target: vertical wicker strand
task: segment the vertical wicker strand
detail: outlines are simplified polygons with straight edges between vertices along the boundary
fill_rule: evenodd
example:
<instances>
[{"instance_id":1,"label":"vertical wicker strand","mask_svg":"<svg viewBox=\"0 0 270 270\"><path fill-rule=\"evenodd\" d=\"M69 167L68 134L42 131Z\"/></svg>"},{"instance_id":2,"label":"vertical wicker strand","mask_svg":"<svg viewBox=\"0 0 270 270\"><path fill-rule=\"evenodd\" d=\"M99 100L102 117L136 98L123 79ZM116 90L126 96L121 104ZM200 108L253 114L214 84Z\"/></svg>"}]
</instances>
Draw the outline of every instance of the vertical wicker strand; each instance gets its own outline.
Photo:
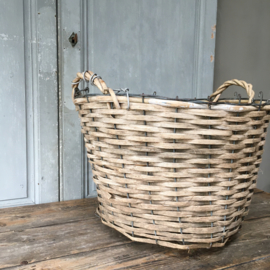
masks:
<instances>
[{"instance_id":1,"label":"vertical wicker strand","mask_svg":"<svg viewBox=\"0 0 270 270\"><path fill-rule=\"evenodd\" d=\"M144 109L143 111L143 115L146 115L146 113ZM144 95L142 98L142 102L144 103ZM157 235L156 230L154 231L155 235L156 237ZM151 210L151 214L154 215L153 210ZM147 125L146 121L144 121L144 125ZM149 162L147 162L147 167L149 167ZM155 221L153 218L153 223L155 226ZM156 238L156 244L158 244L158 240ZM145 132L145 136L147 137L147 132ZM147 142L146 141L145 146L148 146ZM151 191L147 192L150 194L148 195L151 195ZM146 156L148 156L148 152L146 152ZM152 200L150 200L150 204L152 204ZM150 182L148 182L149 187L150 186ZM149 172L147 172L147 175L149 175Z\"/></svg>"},{"instance_id":2,"label":"vertical wicker strand","mask_svg":"<svg viewBox=\"0 0 270 270\"><path fill-rule=\"evenodd\" d=\"M96 170L94 164L92 164L92 170L96 171L94 170ZM95 121L93 116L92 118L92 122L94 122ZM99 145L99 150L101 153L101 148ZM95 127L95 131L97 132L97 127ZM92 109L90 109L90 113L92 113ZM99 137L97 137L98 143L99 141ZM99 187L97 184L97 189L99 189ZM89 104L88 96L87 99L87 100ZM103 157L101 157L101 160L103 160ZM107 175L106 173L106 178L108 178ZM102 207L102 202L100 204ZM104 168L104 165L101 166ZM104 210L103 213L104 215ZM96 175L95 177L97 177Z\"/></svg>"},{"instance_id":3,"label":"vertical wicker strand","mask_svg":"<svg viewBox=\"0 0 270 270\"><path fill-rule=\"evenodd\" d=\"M257 129L257 125L254 125L254 129ZM249 153L249 157L253 156L251 155L253 154ZM250 164L250 162L248 162L247 165L248 167ZM245 210L248 210L248 207L245 207ZM252 138L255 138L255 135L253 135ZM244 220L244 216L243 215L242 220ZM259 118L256 118L256 120L259 120ZM253 144L250 146L254 146L254 142ZM248 174L248 171L246 171L246 174ZM247 179L244 181L247 182ZM245 191L245 189L242 190Z\"/></svg>"},{"instance_id":4,"label":"vertical wicker strand","mask_svg":"<svg viewBox=\"0 0 270 270\"><path fill-rule=\"evenodd\" d=\"M92 148L90 151L90 154L93 154ZM92 122L94 122L94 117L92 117ZM90 109L90 113L92 113L92 109ZM88 96L87 99L87 100L89 104ZM90 135L88 130L87 133L89 135ZM93 158L92 161L94 161ZM86 122L85 125L86 127ZM91 160L91 159L90 158L90 160Z\"/></svg>"},{"instance_id":5,"label":"vertical wicker strand","mask_svg":"<svg viewBox=\"0 0 270 270\"><path fill-rule=\"evenodd\" d=\"M253 156L251 155L253 154L249 153L249 157ZM247 165L247 167L251 164L248 162ZM241 210L239 205L238 211L240 211ZM242 190L244 193L245 189L245 188L243 188ZM258 126L254 126L254 129L258 128L256 127ZM251 147L255 145L253 144L251 144ZM248 207L245 207L245 209L246 211ZM243 215L242 220L244 220L244 216ZM248 171L246 171L246 174L248 174ZM247 182L247 179L245 179L245 182ZM243 197L242 200L244 199ZM254 139L254 136L253 137Z\"/></svg>"},{"instance_id":6,"label":"vertical wicker strand","mask_svg":"<svg viewBox=\"0 0 270 270\"><path fill-rule=\"evenodd\" d=\"M224 224L223 233L225 233L225 229L226 227ZM222 238L222 244L224 241L224 234ZM234 163L234 159L231 159L231 163ZM228 205L226 204L224 209L227 209ZM230 190L230 186L229 185L227 189L228 191ZM232 177L230 177L229 179L229 183L231 181ZM225 214L224 219L224 221L226 221L226 217L227 218ZM229 196L227 194L226 199L227 201ZM237 132L235 131L233 132L234 136ZM232 172L232 168L230 168L229 172ZM232 152L232 154L236 151L233 149ZM234 146L236 142L237 141L233 141ZM238 116L239 116L238 112L237 115ZM236 125L238 124L236 121Z\"/></svg>"},{"instance_id":7,"label":"vertical wicker strand","mask_svg":"<svg viewBox=\"0 0 270 270\"><path fill-rule=\"evenodd\" d=\"M89 135L90 135L88 130L86 131L88 136ZM79 104L79 108L81 111L81 104ZM92 152L92 148L90 151L90 154L94 154ZM87 97L88 104L89 102L88 96L87 95L86 99ZM86 127L86 122L84 122L84 127ZM92 109L90 109L91 114L92 113ZM94 171L93 165L92 163L92 168ZM89 158L90 161L93 161L93 158L92 160ZM94 118L92 118L92 121L94 121ZM85 136L82 137L85 139ZM88 157L87 160L88 162ZM85 141L84 142L85 144ZM86 151L87 153L87 150Z\"/></svg>"},{"instance_id":8,"label":"vertical wicker strand","mask_svg":"<svg viewBox=\"0 0 270 270\"><path fill-rule=\"evenodd\" d=\"M237 210L239 212L241 209L240 205ZM236 216L235 219L236 222L238 220L238 216ZM239 117L239 113L237 113L237 117ZM236 125L238 125L238 122L236 122ZM250 158L250 154L251 154L250 152L249 156ZM241 190L244 191L244 189ZM246 180L245 181L246 183ZM242 200L243 200L243 199L242 198Z\"/></svg>"},{"instance_id":9,"label":"vertical wicker strand","mask_svg":"<svg viewBox=\"0 0 270 270\"><path fill-rule=\"evenodd\" d=\"M92 170L95 171L95 167L93 163L92 164ZM88 103L90 103L88 97L87 95L87 99ZM92 117L92 122L94 122L94 117ZM103 206L102 202L99 202L101 206ZM90 113L92 114L92 109L90 109ZM97 132L97 127L95 127L95 131ZM97 185L97 189L99 189L99 185ZM99 137L97 137L98 142L99 141ZM95 176L97 180L97 176L95 174ZM101 148L99 147L100 152L101 150ZM91 152L92 154L92 149ZM103 213L104 215L104 210ZM98 196L100 196L99 194ZM89 132L88 133L89 135Z\"/></svg>"},{"instance_id":10,"label":"vertical wicker strand","mask_svg":"<svg viewBox=\"0 0 270 270\"><path fill-rule=\"evenodd\" d=\"M226 226L224 225L223 229L223 233L225 233L225 230ZM231 164L234 163L234 159L231 159ZM224 208L226 210L228 206L227 203ZM224 241L224 234L222 238L222 244ZM224 216L224 221L226 221L226 217L227 218L225 214ZM228 191L230 190L230 186L229 185L227 189ZM227 194L226 199L227 201L229 196ZM229 172L232 172L232 168L230 168ZM232 178L230 176L229 181L230 182ZM232 150L232 155L234 152L234 150ZM233 144L235 144L235 141L233 141Z\"/></svg>"},{"instance_id":11,"label":"vertical wicker strand","mask_svg":"<svg viewBox=\"0 0 270 270\"><path fill-rule=\"evenodd\" d=\"M211 241L210 246L211 249L213 243ZM209 163L208 166L209 170L211 167L211 166ZM211 175L210 172L209 174L208 172L208 179ZM213 233L211 233L211 240L213 237ZM209 204L212 205L212 201L209 201ZM211 159L211 154L209 154L209 159ZM211 216L213 216L213 211L211 211ZM211 222L211 227L213 227L213 222ZM211 145L209 145L208 148L211 149ZM211 129L211 125L209 125L209 129ZM210 182L209 184L208 182L208 186L211 186ZM209 192L209 196L211 196L211 192ZM211 137L209 134L209 139L211 139ZM208 118L211 119L211 117Z\"/></svg>"},{"instance_id":12,"label":"vertical wicker strand","mask_svg":"<svg viewBox=\"0 0 270 270\"><path fill-rule=\"evenodd\" d=\"M182 229L182 227L180 227L180 233L183 234ZM181 219L182 218L178 217L179 223L181 223ZM175 110L176 114L178 112L178 108L176 108ZM183 245L185 245L185 243L184 239L182 239ZM176 202L178 202L178 196L176 196ZM175 157L173 160L174 164L176 161ZM177 210L179 213L179 206L177 206ZM176 117L174 121L176 124L177 120ZM177 182L177 178L174 178L174 181ZM174 128L174 133L176 133L176 128ZM173 150L174 154L176 152L174 148ZM175 138L173 141L174 145L175 143ZM176 172L176 168L174 168L174 172ZM176 186L175 191L177 191L177 187Z\"/></svg>"},{"instance_id":13,"label":"vertical wicker strand","mask_svg":"<svg viewBox=\"0 0 270 270\"><path fill-rule=\"evenodd\" d=\"M132 228L134 227L134 223L132 220L131 223ZM116 125L115 123L114 125L114 129L117 130ZM129 193L127 193L127 197L129 200L130 196L129 198ZM134 237L134 231L132 231L132 237ZM111 103L111 107L113 110L113 103ZM126 180L126 173L124 173L124 177ZM130 213L130 216L133 217L133 213ZM116 134L116 138L119 140L118 134L117 136ZM121 149L121 147L122 146L118 145L118 148ZM120 155L121 159L123 159L123 155ZM129 208L131 208L131 204L129 202ZM126 188L128 187L126 182L125 186ZM124 164L122 164L122 168L124 168ZM112 116L113 118L115 117L113 116Z\"/></svg>"}]
</instances>

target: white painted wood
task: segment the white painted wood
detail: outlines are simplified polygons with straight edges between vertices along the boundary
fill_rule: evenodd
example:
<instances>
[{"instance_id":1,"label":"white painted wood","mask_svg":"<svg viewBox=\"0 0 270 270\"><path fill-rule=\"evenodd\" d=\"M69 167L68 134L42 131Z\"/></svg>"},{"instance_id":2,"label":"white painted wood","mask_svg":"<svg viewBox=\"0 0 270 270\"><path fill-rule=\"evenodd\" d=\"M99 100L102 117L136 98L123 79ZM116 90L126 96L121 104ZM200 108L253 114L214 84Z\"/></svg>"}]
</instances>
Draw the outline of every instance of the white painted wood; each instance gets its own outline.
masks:
<instances>
[{"instance_id":1,"label":"white painted wood","mask_svg":"<svg viewBox=\"0 0 270 270\"><path fill-rule=\"evenodd\" d=\"M0 92L0 172L0 207L4 207L37 203L50 202L58 200L58 111L57 87L56 30L56 6L55 1L28 0L22 1L12 0L8 1L0 1L0 62L2 66L0 76L1 87Z\"/></svg>"},{"instance_id":2,"label":"white painted wood","mask_svg":"<svg viewBox=\"0 0 270 270\"><path fill-rule=\"evenodd\" d=\"M36 17L37 33L37 63L38 77L37 84L38 94L35 102L37 112L35 125L37 129L36 139L39 140L37 158L39 164L34 167L39 169L36 178L40 187L38 190L39 194L36 193L36 197L40 203L58 201L59 197L58 157L58 96L57 73L57 42L56 13L56 0L50 0L44 1L42 0L37 0L37 9L36 9L38 16Z\"/></svg>"},{"instance_id":3,"label":"white painted wood","mask_svg":"<svg viewBox=\"0 0 270 270\"><path fill-rule=\"evenodd\" d=\"M65 0L58 0L58 15L59 21L58 25L59 41L59 87L60 97L59 101L60 131L60 186L60 200L78 199L84 197L84 165L85 160L82 153L83 153L84 149L80 127L80 121L78 121L78 116L74 111L74 105L71 99L71 82L75 74L83 68L82 63L82 58L83 54L81 51L82 44L81 31L82 24L81 9L81 1ZM78 34L78 44L73 48L68 40L73 31Z\"/></svg>"},{"instance_id":4,"label":"white painted wood","mask_svg":"<svg viewBox=\"0 0 270 270\"><path fill-rule=\"evenodd\" d=\"M2 175L1 179L0 200L5 201L13 199L25 199L27 196L27 159L26 155L27 145L27 138L26 121L27 109L25 105L27 99L25 89L25 83L24 34L24 19L22 10L24 6L22 2L18 3L18 10L14 10L18 25L15 29L13 24L6 24L5 21L12 20L9 13L13 12L15 1L8 3L2 2L1 10L5 9L5 12L1 11L0 22L0 43L1 49L0 59L1 65L6 67L1 69L1 91L0 100L1 120L0 124L1 128L1 136L0 145L1 153L0 170ZM17 154L14 153L17 147Z\"/></svg>"},{"instance_id":5,"label":"white painted wood","mask_svg":"<svg viewBox=\"0 0 270 270\"><path fill-rule=\"evenodd\" d=\"M60 24L59 28L60 38L59 52L60 56L61 114L61 124L62 166L61 181L62 185L61 200L81 198L83 196L96 196L95 188L91 179L91 173L89 167L85 161L85 155L82 137L80 133L79 119L71 100L71 80L75 77L76 72L89 69L101 75L111 88L128 87L131 93L145 93L152 94L155 90L158 95L173 97L177 96L186 98L195 97L206 97L213 92L213 78L217 0L172 0L168 1L160 0L119 0L115 1L99 0L64 1L60 0L58 8ZM78 43L73 49L67 39L75 31L78 35ZM91 92L99 93L98 89L91 88Z\"/></svg>"}]
</instances>

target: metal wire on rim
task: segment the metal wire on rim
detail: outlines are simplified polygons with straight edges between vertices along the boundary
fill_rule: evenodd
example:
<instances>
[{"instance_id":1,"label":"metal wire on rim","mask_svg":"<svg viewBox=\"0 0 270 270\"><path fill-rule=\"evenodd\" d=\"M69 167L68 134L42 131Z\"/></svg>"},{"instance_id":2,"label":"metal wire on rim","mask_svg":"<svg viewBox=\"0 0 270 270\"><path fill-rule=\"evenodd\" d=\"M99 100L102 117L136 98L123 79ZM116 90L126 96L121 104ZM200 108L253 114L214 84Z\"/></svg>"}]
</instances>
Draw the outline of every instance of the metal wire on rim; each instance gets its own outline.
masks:
<instances>
[{"instance_id":1,"label":"metal wire on rim","mask_svg":"<svg viewBox=\"0 0 270 270\"><path fill-rule=\"evenodd\" d=\"M87 81L85 77L85 73L88 72L87 70L83 72L83 78L84 82L89 83L89 81Z\"/></svg>"},{"instance_id":2,"label":"metal wire on rim","mask_svg":"<svg viewBox=\"0 0 270 270\"><path fill-rule=\"evenodd\" d=\"M96 73L92 75L89 81L91 81L91 85L94 85L94 81L96 78L101 79L102 79L102 77L98 75Z\"/></svg>"},{"instance_id":3,"label":"metal wire on rim","mask_svg":"<svg viewBox=\"0 0 270 270\"><path fill-rule=\"evenodd\" d=\"M89 71L84 71L83 74L83 79L81 79L77 82L73 82L70 84L75 85L79 85L80 81L82 80L87 83L89 83L89 81L87 81L85 77L85 73ZM82 91L84 90L80 90L78 91Z\"/></svg>"},{"instance_id":4,"label":"metal wire on rim","mask_svg":"<svg viewBox=\"0 0 270 270\"><path fill-rule=\"evenodd\" d=\"M211 105L225 104L228 105L241 105L241 103L237 104L236 103L226 102L226 100L239 100L239 96L240 96L240 100L244 101L248 101L248 99L246 98L241 98L241 95L238 95L236 91L235 94L236 98L226 98L220 99L216 102L213 102L210 97L209 95L207 99L187 98L178 98L178 96L175 98L166 97L157 95L155 90L152 95L142 94L130 94L129 92L129 88L120 88L118 89L112 89L114 90L116 95L121 96L126 95L127 97L127 101L128 105L126 109L129 110L130 108L130 102L129 97L140 97L144 96L144 98L152 98L166 100L170 100L174 101L174 100L199 104L206 105L211 109ZM247 106L253 106L261 108L262 107L266 105L270 105L270 99L266 100L262 100L263 94L261 90L260 93L259 99L253 99L251 103L246 103L242 105ZM81 98L89 96L98 96L101 94L89 94L89 88L87 87L81 90L77 87L75 89L75 98L77 97L81 97ZM101 79L103 78L95 73L91 77L89 81L93 85L94 85L94 81L96 78ZM72 82L72 85L79 85L80 81L82 80L87 83L89 82L85 79L85 73L89 71L84 71L83 74L83 79L81 79L77 82ZM85 92L85 94L82 93ZM123 92L125 93L120 93Z\"/></svg>"},{"instance_id":5,"label":"metal wire on rim","mask_svg":"<svg viewBox=\"0 0 270 270\"><path fill-rule=\"evenodd\" d=\"M121 89L115 89L112 90L116 91L116 96L121 96L126 95L129 97L140 97L144 96L144 98L150 98L175 101L189 102L204 105L219 105L221 104L238 106L240 105L236 103L226 102L228 100L239 100L239 98L226 98L221 99L217 102L208 101L207 99L202 99L192 98L194 99L188 98L179 98L177 95L177 98L172 98L161 96L156 95L136 94L131 94L126 92L121 88ZM270 105L270 99L266 100L267 99L253 99L252 103L246 103L241 105L246 106L248 106L263 107L267 105ZM104 94L84 94L86 95L80 97L100 96L104 96ZM248 99L246 98L241 98L242 101L248 101ZM121 90L124 92L126 93L122 93L121 94ZM81 91L86 90L84 89L82 90L78 90Z\"/></svg>"},{"instance_id":6,"label":"metal wire on rim","mask_svg":"<svg viewBox=\"0 0 270 270\"><path fill-rule=\"evenodd\" d=\"M112 90L116 92L117 95L120 91L121 91L125 92L127 97L127 102L128 104L126 109L129 110L130 108L129 93L129 89L127 88L121 88L119 89L114 89Z\"/></svg>"}]
</instances>

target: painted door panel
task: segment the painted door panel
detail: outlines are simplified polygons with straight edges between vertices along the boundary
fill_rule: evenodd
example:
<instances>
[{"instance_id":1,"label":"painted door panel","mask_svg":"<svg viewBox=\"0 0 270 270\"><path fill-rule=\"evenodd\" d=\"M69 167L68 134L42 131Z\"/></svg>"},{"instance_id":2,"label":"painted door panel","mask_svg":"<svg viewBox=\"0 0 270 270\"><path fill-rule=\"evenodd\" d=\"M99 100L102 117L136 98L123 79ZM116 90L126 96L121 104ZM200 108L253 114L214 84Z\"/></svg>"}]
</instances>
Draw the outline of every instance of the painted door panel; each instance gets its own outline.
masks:
<instances>
[{"instance_id":1,"label":"painted door panel","mask_svg":"<svg viewBox=\"0 0 270 270\"><path fill-rule=\"evenodd\" d=\"M61 199L65 200L97 195L93 184L90 166L86 161L82 135L81 136L79 118L71 99L71 81L78 71L91 70L102 76L102 77L111 88L128 87L131 93L145 93L152 94L155 90L158 95L173 97L206 97L212 93L215 41L215 32L217 0L172 0L168 1L160 0L92 0L86 1L58 0L59 36L60 89L61 93L60 113L61 119L60 124L61 160L62 164L60 176L61 190ZM78 44L73 48L67 39L73 32L78 33ZM97 89L90 86L91 92L99 93Z\"/></svg>"},{"instance_id":2,"label":"painted door panel","mask_svg":"<svg viewBox=\"0 0 270 270\"><path fill-rule=\"evenodd\" d=\"M0 61L1 65L0 80L1 84L0 91L0 185L0 207L4 207L54 201L58 201L58 111L57 74L56 1L27 0L23 1L11 0L9 1L0 1Z\"/></svg>"}]
</instances>

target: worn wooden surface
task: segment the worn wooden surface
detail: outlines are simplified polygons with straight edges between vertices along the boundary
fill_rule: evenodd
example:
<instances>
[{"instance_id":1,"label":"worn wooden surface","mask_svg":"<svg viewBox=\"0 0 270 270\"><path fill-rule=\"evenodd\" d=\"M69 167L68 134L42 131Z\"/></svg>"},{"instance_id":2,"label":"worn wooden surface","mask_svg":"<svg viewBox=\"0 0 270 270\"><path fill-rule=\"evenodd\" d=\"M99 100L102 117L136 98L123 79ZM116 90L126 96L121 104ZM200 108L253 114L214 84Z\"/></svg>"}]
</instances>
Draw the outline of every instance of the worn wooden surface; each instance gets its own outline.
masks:
<instances>
[{"instance_id":1,"label":"worn wooden surface","mask_svg":"<svg viewBox=\"0 0 270 270\"><path fill-rule=\"evenodd\" d=\"M257 190L253 197L249 215L246 219L241 230L228 242L224 248L214 248L207 250L201 249L189 252L166 248L153 245L132 242L124 236L110 228L103 225L95 214L96 199L86 199L40 205L19 207L6 209L0 209L0 269L40 270L99 269L234 269L270 269L270 194Z\"/></svg>"}]
</instances>

